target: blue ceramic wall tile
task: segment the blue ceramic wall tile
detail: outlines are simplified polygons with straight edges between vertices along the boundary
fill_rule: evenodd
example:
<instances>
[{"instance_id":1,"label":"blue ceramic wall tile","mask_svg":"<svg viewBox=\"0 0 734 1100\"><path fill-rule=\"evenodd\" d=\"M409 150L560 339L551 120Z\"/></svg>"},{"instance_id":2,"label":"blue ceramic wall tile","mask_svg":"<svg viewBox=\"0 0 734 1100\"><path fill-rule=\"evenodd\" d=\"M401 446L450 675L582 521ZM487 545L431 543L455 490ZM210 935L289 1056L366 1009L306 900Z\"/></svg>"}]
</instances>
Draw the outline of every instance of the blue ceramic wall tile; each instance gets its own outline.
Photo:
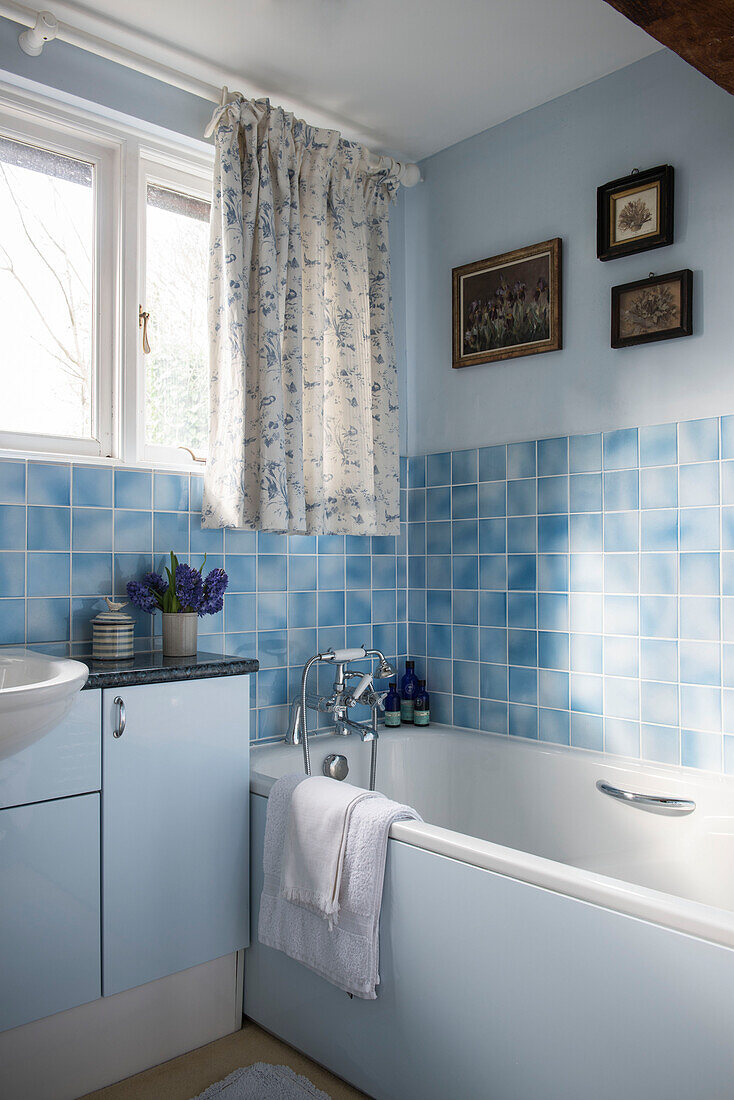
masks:
<instances>
[{"instance_id":1,"label":"blue ceramic wall tile","mask_svg":"<svg viewBox=\"0 0 734 1100\"><path fill-rule=\"evenodd\" d=\"M29 554L27 559L28 579L28 595L33 597L69 595L71 582L70 565L70 555L66 553L39 553L35 552ZM19 595L16 591L6 595Z\"/></svg>"},{"instance_id":2,"label":"blue ceramic wall tile","mask_svg":"<svg viewBox=\"0 0 734 1100\"><path fill-rule=\"evenodd\" d=\"M590 512L574 514L570 516L569 524L570 528L570 538L569 543L571 551L575 553L586 553L602 551L603 545L603 526L601 513Z\"/></svg>"},{"instance_id":3,"label":"blue ceramic wall tile","mask_svg":"<svg viewBox=\"0 0 734 1100\"><path fill-rule=\"evenodd\" d=\"M681 508L710 506L719 505L719 463L695 463L680 466L679 471L680 484L679 501Z\"/></svg>"},{"instance_id":4,"label":"blue ceramic wall tile","mask_svg":"<svg viewBox=\"0 0 734 1100\"><path fill-rule=\"evenodd\" d=\"M538 478L551 475L566 474L569 468L569 440L565 437L538 440L537 447L537 470Z\"/></svg>"},{"instance_id":5,"label":"blue ceramic wall tile","mask_svg":"<svg viewBox=\"0 0 734 1100\"><path fill-rule=\"evenodd\" d=\"M536 532L537 522L535 516L512 517L507 520L507 535L506 540L507 552L511 554L526 553L534 553L536 549Z\"/></svg>"},{"instance_id":6,"label":"blue ceramic wall tile","mask_svg":"<svg viewBox=\"0 0 734 1100\"><path fill-rule=\"evenodd\" d=\"M303 555L290 556L288 564L288 588L295 591L314 591L317 586L317 565L318 559L313 555ZM366 573L368 585L370 572L369 565L370 559L364 557L346 558L347 564L355 561L367 566ZM238 559L233 557L228 559L228 568L233 567ZM254 567L255 559L253 557L245 560L251 560Z\"/></svg>"},{"instance_id":7,"label":"blue ceramic wall tile","mask_svg":"<svg viewBox=\"0 0 734 1100\"><path fill-rule=\"evenodd\" d=\"M525 442L507 444L507 479L526 478L532 478L536 476L536 442Z\"/></svg>"},{"instance_id":8,"label":"blue ceramic wall tile","mask_svg":"<svg viewBox=\"0 0 734 1100\"><path fill-rule=\"evenodd\" d=\"M28 599L27 604L27 642L32 643L39 643L49 641L63 641L69 638L70 632L70 602L68 598L59 598Z\"/></svg>"},{"instance_id":9,"label":"blue ceramic wall tile","mask_svg":"<svg viewBox=\"0 0 734 1100\"><path fill-rule=\"evenodd\" d=\"M607 432L603 433L603 458L604 470L620 470L634 468L638 466L638 433L636 428Z\"/></svg>"},{"instance_id":10,"label":"blue ceramic wall tile","mask_svg":"<svg viewBox=\"0 0 734 1100\"><path fill-rule=\"evenodd\" d=\"M154 516L153 529L153 547L154 553L167 555L172 551L180 558L188 554L189 544L189 518L186 513L178 512L155 512ZM208 557L207 564L211 564Z\"/></svg>"},{"instance_id":11,"label":"blue ceramic wall tile","mask_svg":"<svg viewBox=\"0 0 734 1100\"><path fill-rule=\"evenodd\" d=\"M428 455L426 459L426 485L431 487L436 486L446 486L451 484L451 452L445 452L443 453Z\"/></svg>"},{"instance_id":12,"label":"blue ceramic wall tile","mask_svg":"<svg viewBox=\"0 0 734 1100\"><path fill-rule=\"evenodd\" d=\"M152 513L148 511L115 511L114 518L114 546L115 552L139 552L152 550Z\"/></svg>"},{"instance_id":13,"label":"blue ceramic wall tile","mask_svg":"<svg viewBox=\"0 0 734 1100\"><path fill-rule=\"evenodd\" d=\"M507 481L507 516L535 516L537 511L536 498L536 480L532 479L515 480Z\"/></svg>"},{"instance_id":14,"label":"blue ceramic wall tile","mask_svg":"<svg viewBox=\"0 0 734 1100\"><path fill-rule=\"evenodd\" d=\"M538 505L538 512L543 514L554 513L566 513L569 509L569 480L566 475L561 476L539 477L537 483Z\"/></svg>"},{"instance_id":15,"label":"blue ceramic wall tile","mask_svg":"<svg viewBox=\"0 0 734 1100\"><path fill-rule=\"evenodd\" d=\"M569 480L570 500L570 511L574 513L589 513L600 512L602 508L602 475L598 473L590 473L588 474L572 474Z\"/></svg>"},{"instance_id":16,"label":"blue ceramic wall tile","mask_svg":"<svg viewBox=\"0 0 734 1100\"><path fill-rule=\"evenodd\" d=\"M71 582L73 596L88 596L97 595L104 596L112 594L112 553L73 553L72 558L72 573Z\"/></svg>"},{"instance_id":17,"label":"blue ceramic wall tile","mask_svg":"<svg viewBox=\"0 0 734 1100\"><path fill-rule=\"evenodd\" d=\"M116 508L127 508L140 510L152 508L152 472L127 469L116 469L114 473L114 504Z\"/></svg>"},{"instance_id":18,"label":"blue ceramic wall tile","mask_svg":"<svg viewBox=\"0 0 734 1100\"><path fill-rule=\"evenodd\" d=\"M0 599L0 645L23 645L26 639L25 631L26 603L25 599Z\"/></svg>"},{"instance_id":19,"label":"blue ceramic wall tile","mask_svg":"<svg viewBox=\"0 0 734 1100\"><path fill-rule=\"evenodd\" d=\"M287 586L287 557L283 555L258 555L257 564L257 579L258 589L262 591L284 591Z\"/></svg>"},{"instance_id":20,"label":"blue ceramic wall tile","mask_svg":"<svg viewBox=\"0 0 734 1100\"><path fill-rule=\"evenodd\" d=\"M679 463L699 462L715 460L719 458L719 421L715 418L681 422L678 427L678 439Z\"/></svg>"},{"instance_id":21,"label":"blue ceramic wall tile","mask_svg":"<svg viewBox=\"0 0 734 1100\"><path fill-rule=\"evenodd\" d=\"M457 451L452 453L452 484L476 483L478 480L478 453L476 449Z\"/></svg>"},{"instance_id":22,"label":"blue ceramic wall tile","mask_svg":"<svg viewBox=\"0 0 734 1100\"><path fill-rule=\"evenodd\" d=\"M675 465L665 467L654 467L640 471L640 507L644 509L653 508L675 508L678 504L678 469Z\"/></svg>"},{"instance_id":23,"label":"blue ceramic wall tile","mask_svg":"<svg viewBox=\"0 0 734 1100\"><path fill-rule=\"evenodd\" d=\"M680 593L686 595L718 595L720 586L720 555L716 553L680 553Z\"/></svg>"},{"instance_id":24,"label":"blue ceramic wall tile","mask_svg":"<svg viewBox=\"0 0 734 1100\"><path fill-rule=\"evenodd\" d=\"M408 458L408 488L424 488L426 483L426 456L417 456Z\"/></svg>"},{"instance_id":25,"label":"blue ceramic wall tile","mask_svg":"<svg viewBox=\"0 0 734 1100\"><path fill-rule=\"evenodd\" d=\"M454 554L476 554L479 548L478 533L478 520L457 520L452 525L452 550ZM485 523L492 521L481 521Z\"/></svg>"},{"instance_id":26,"label":"blue ceramic wall tile","mask_svg":"<svg viewBox=\"0 0 734 1100\"><path fill-rule=\"evenodd\" d=\"M7 504L24 504L26 500L26 463L17 461L0 460L0 503Z\"/></svg>"},{"instance_id":27,"label":"blue ceramic wall tile","mask_svg":"<svg viewBox=\"0 0 734 1100\"><path fill-rule=\"evenodd\" d=\"M5 552L0 555L0 598L5 599L13 597L21 597L25 596L26 580L26 556L21 552Z\"/></svg>"},{"instance_id":28,"label":"blue ceramic wall tile","mask_svg":"<svg viewBox=\"0 0 734 1100\"><path fill-rule=\"evenodd\" d=\"M26 547L26 509L22 506L8 505L2 504L0 508L0 551L24 551ZM34 532L34 536L39 537L43 531L41 523Z\"/></svg>"},{"instance_id":29,"label":"blue ceramic wall tile","mask_svg":"<svg viewBox=\"0 0 734 1100\"><path fill-rule=\"evenodd\" d=\"M28 464L27 483L27 499L29 504L67 507L70 503L71 469L68 465L51 464L32 462Z\"/></svg>"},{"instance_id":30,"label":"blue ceramic wall tile","mask_svg":"<svg viewBox=\"0 0 734 1100\"><path fill-rule=\"evenodd\" d=\"M638 486L638 470L613 471L604 475L604 512L623 511L637 508L639 503Z\"/></svg>"},{"instance_id":31,"label":"blue ceramic wall tile","mask_svg":"<svg viewBox=\"0 0 734 1100\"><path fill-rule=\"evenodd\" d=\"M154 475L153 498L153 506L156 511L189 511L189 478L188 474L165 473L156 471Z\"/></svg>"},{"instance_id":32,"label":"blue ceramic wall tile","mask_svg":"<svg viewBox=\"0 0 734 1100\"><path fill-rule=\"evenodd\" d=\"M665 424L649 427L639 428L639 463L641 467L664 466L677 463L677 424Z\"/></svg>"},{"instance_id":33,"label":"blue ceramic wall tile","mask_svg":"<svg viewBox=\"0 0 734 1100\"><path fill-rule=\"evenodd\" d=\"M112 504L112 494L113 472L110 468L96 467L74 466L72 470L72 498L75 506L84 507L97 507L110 508Z\"/></svg>"},{"instance_id":34,"label":"blue ceramic wall tile","mask_svg":"<svg viewBox=\"0 0 734 1100\"><path fill-rule=\"evenodd\" d=\"M29 506L27 510L28 538L28 549L48 551L69 549L71 528L69 508L36 506ZM5 506L0 513L0 540L6 533L6 524L5 517L11 508ZM18 517L13 516L12 528L8 529L7 533L14 532ZM22 548L22 545L2 548Z\"/></svg>"},{"instance_id":35,"label":"blue ceramic wall tile","mask_svg":"<svg viewBox=\"0 0 734 1100\"><path fill-rule=\"evenodd\" d=\"M438 488L429 488L426 492L426 519L430 521L439 520L449 520L451 517L451 490L448 486Z\"/></svg>"},{"instance_id":36,"label":"blue ceramic wall tile","mask_svg":"<svg viewBox=\"0 0 734 1100\"><path fill-rule=\"evenodd\" d=\"M479 450L479 480L483 482L503 480L506 478L506 449L505 445L483 448Z\"/></svg>"},{"instance_id":37,"label":"blue ceramic wall tile","mask_svg":"<svg viewBox=\"0 0 734 1100\"><path fill-rule=\"evenodd\" d=\"M569 437L569 468L571 473L590 472L600 471L602 467L602 434L588 434Z\"/></svg>"}]
</instances>

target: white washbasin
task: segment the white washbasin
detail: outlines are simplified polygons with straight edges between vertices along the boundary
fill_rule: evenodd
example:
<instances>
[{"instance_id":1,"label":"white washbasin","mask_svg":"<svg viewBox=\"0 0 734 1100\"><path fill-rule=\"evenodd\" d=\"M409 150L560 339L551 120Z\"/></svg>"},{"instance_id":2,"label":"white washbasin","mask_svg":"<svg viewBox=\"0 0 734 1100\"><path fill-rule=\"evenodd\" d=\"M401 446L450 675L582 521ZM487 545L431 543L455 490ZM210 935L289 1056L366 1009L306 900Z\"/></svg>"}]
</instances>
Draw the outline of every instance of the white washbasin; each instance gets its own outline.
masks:
<instances>
[{"instance_id":1,"label":"white washbasin","mask_svg":"<svg viewBox=\"0 0 734 1100\"><path fill-rule=\"evenodd\" d=\"M70 710L76 696L88 679L88 668L83 663L69 659L47 656L24 648L0 649L0 759L19 751L42 737L60 723Z\"/></svg>"}]
</instances>

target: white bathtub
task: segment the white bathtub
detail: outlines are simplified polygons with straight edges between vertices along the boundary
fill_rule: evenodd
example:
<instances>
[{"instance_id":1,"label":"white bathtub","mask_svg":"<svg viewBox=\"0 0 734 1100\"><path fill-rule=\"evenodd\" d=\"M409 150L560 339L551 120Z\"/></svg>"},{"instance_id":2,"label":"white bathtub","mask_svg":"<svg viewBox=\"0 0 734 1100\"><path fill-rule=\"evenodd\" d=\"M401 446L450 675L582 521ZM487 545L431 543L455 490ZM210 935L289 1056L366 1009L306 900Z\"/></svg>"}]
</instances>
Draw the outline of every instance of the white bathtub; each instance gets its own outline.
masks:
<instances>
[{"instance_id":1,"label":"white bathtub","mask_svg":"<svg viewBox=\"0 0 734 1100\"><path fill-rule=\"evenodd\" d=\"M245 1012L379 1100L488 1097L497 1100L687 1097L715 1100L734 1095L734 780L695 771L647 765L507 737L436 727L426 730L384 731L379 742L377 789L417 808L427 823L398 823L391 832L381 928L381 984L376 1002L355 1002L282 955L256 944L246 955ZM274 778L302 768L301 750L281 744L255 747L252 754L253 908L257 920L266 797ZM367 785L369 745L325 735L311 741L314 774L330 751L348 756L351 782ZM598 781L628 791L695 802L694 812L669 814L614 799L597 788Z\"/></svg>"}]
</instances>

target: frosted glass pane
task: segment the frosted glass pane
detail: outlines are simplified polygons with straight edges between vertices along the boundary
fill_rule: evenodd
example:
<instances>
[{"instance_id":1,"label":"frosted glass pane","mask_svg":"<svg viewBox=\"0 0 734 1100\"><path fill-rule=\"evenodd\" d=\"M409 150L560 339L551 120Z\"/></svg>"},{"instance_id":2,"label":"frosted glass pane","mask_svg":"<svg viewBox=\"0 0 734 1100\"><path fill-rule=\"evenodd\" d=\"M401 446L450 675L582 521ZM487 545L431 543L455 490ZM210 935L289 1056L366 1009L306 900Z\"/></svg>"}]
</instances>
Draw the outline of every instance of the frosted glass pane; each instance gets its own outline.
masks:
<instances>
[{"instance_id":1,"label":"frosted glass pane","mask_svg":"<svg viewBox=\"0 0 734 1100\"><path fill-rule=\"evenodd\" d=\"M94 267L94 167L88 163L0 137L0 329L2 336L0 375L3 396L0 405L0 431L91 439L95 430L93 372Z\"/></svg>"},{"instance_id":2,"label":"frosted glass pane","mask_svg":"<svg viewBox=\"0 0 734 1100\"><path fill-rule=\"evenodd\" d=\"M171 447L188 446L199 456L206 454L208 434L207 274L210 206L203 200L151 184L147 192L146 282L146 309L150 314L148 333L151 352L145 356L146 398L146 440L147 444Z\"/></svg>"}]
</instances>

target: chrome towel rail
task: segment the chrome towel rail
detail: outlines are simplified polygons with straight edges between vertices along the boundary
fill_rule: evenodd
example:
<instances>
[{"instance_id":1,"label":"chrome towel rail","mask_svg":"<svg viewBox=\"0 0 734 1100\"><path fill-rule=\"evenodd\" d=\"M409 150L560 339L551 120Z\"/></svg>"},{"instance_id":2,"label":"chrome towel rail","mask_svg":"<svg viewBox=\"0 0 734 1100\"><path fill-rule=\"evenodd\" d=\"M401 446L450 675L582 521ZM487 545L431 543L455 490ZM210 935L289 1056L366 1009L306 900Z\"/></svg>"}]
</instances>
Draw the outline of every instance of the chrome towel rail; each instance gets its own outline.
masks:
<instances>
[{"instance_id":1,"label":"chrome towel rail","mask_svg":"<svg viewBox=\"0 0 734 1100\"><path fill-rule=\"evenodd\" d=\"M598 790L616 799L630 803L648 807L680 815L691 814L695 809L697 804L693 800L643 794L627 791L613 786L605 781L599 780L596 785Z\"/></svg>"}]
</instances>

